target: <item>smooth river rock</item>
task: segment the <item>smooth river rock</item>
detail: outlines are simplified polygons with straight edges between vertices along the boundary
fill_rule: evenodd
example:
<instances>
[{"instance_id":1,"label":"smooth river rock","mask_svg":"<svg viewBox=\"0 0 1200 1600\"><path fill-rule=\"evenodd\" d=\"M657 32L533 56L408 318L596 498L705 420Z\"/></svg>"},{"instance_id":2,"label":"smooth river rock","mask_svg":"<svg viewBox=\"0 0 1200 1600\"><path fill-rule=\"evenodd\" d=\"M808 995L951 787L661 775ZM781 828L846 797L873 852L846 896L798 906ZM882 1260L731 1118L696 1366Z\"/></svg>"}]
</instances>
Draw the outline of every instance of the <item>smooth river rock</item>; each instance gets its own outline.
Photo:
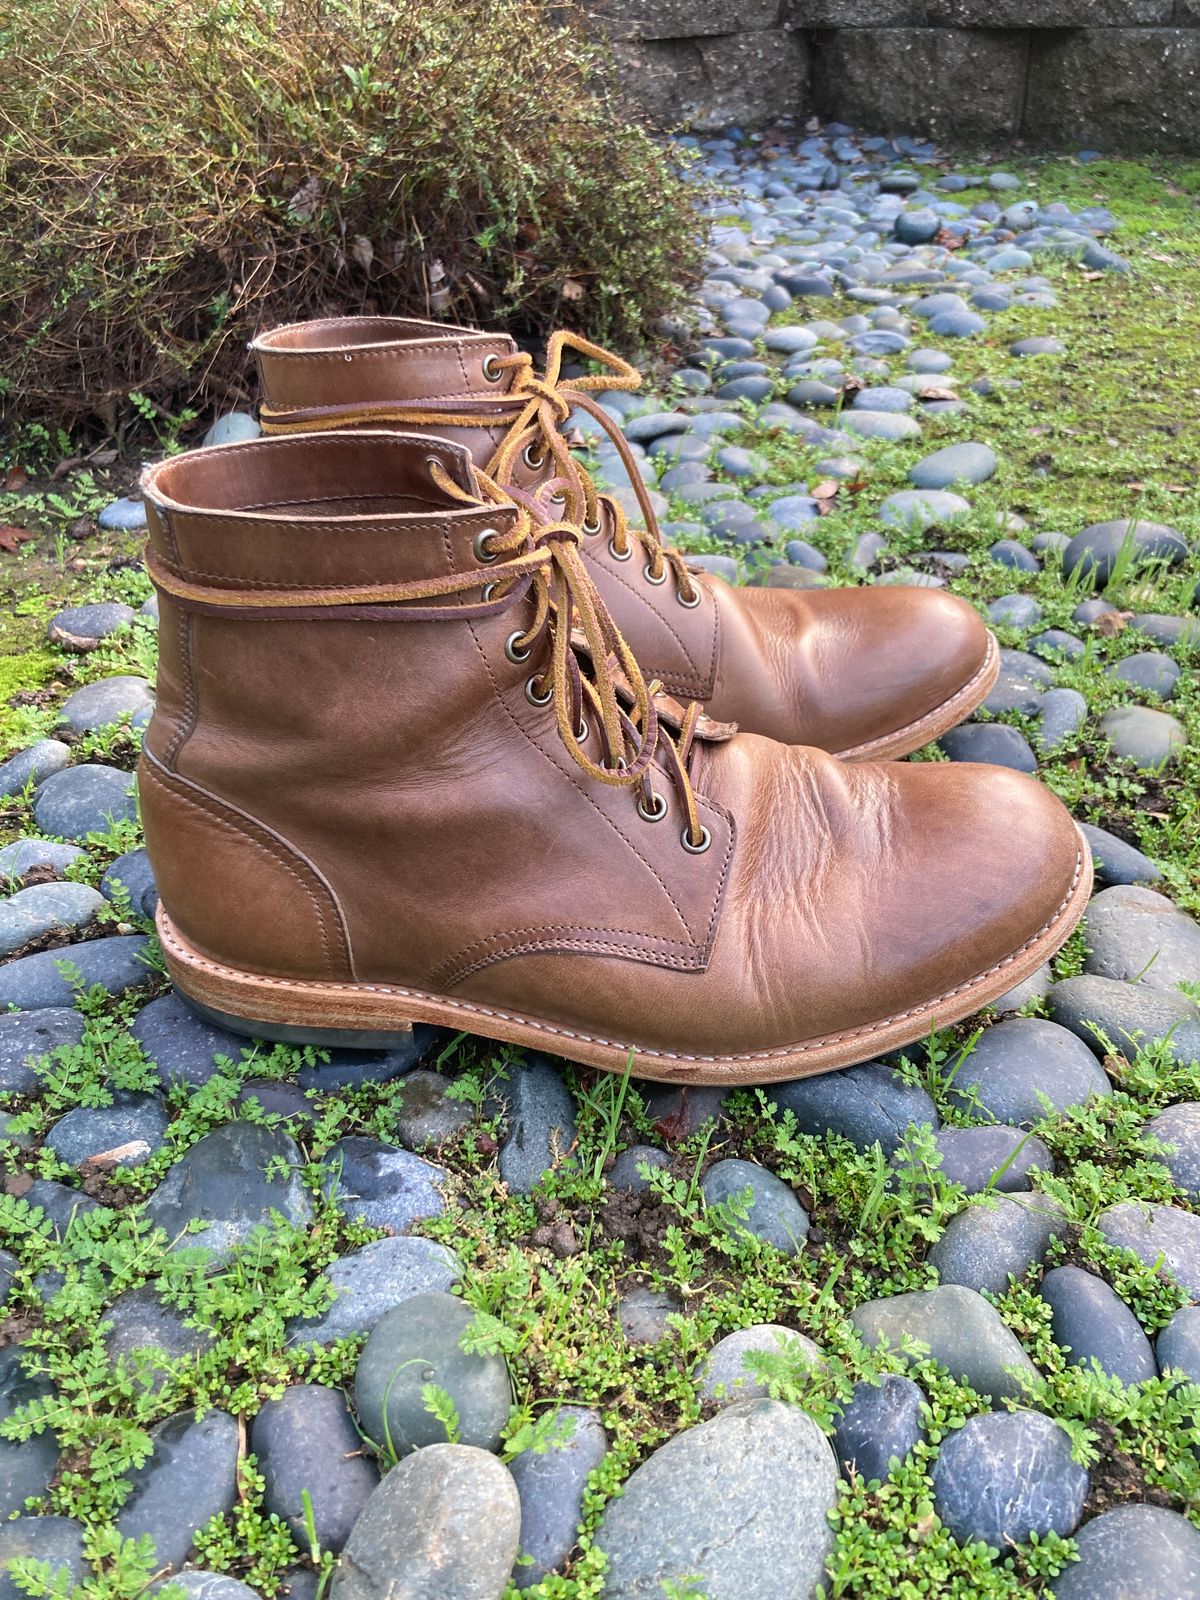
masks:
<instances>
[{"instance_id":1,"label":"smooth river rock","mask_svg":"<svg viewBox=\"0 0 1200 1600\"><path fill-rule=\"evenodd\" d=\"M657 1600L670 1583L682 1590L689 1579L708 1600L796 1600L813 1595L834 1539L827 1517L837 1498L838 1471L831 1445L811 1418L797 1407L764 1398L733 1404L711 1419L672 1437L635 1470L604 1511L594 1542L609 1560L603 1590L606 1600Z\"/></svg>"},{"instance_id":2,"label":"smooth river rock","mask_svg":"<svg viewBox=\"0 0 1200 1600\"><path fill-rule=\"evenodd\" d=\"M424 1447L389 1472L360 1515L333 1575L329 1600L499 1600L508 1581L518 1549L521 1513L518 1491L510 1473L493 1455L470 1445L441 1443Z\"/></svg>"}]
</instances>

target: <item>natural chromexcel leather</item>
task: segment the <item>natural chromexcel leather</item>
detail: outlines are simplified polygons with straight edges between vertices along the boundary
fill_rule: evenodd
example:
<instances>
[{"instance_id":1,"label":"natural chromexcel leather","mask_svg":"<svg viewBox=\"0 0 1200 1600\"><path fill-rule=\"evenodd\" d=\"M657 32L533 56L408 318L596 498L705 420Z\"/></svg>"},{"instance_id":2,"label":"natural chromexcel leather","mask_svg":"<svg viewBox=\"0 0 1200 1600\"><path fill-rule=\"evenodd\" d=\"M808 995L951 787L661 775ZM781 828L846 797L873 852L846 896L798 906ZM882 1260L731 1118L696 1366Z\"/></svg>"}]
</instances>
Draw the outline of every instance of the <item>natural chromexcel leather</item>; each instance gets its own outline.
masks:
<instances>
[{"instance_id":1,"label":"natural chromexcel leather","mask_svg":"<svg viewBox=\"0 0 1200 1600\"><path fill-rule=\"evenodd\" d=\"M517 508L486 502L466 451L451 442L391 433L350 432L231 445L170 458L145 474L152 569L161 591L158 705L146 735L140 777L144 829L162 900L164 947L184 991L227 969L268 995L296 994L288 1020L302 1025L327 1004L353 1022L356 1000L395 1003L397 1019L443 1020L432 999L461 1009L462 1026L621 1070L633 1048L637 1074L708 1082L761 1081L870 1056L877 1044L924 1034L930 1006L947 1021L1010 986L1065 936L1081 908L1090 868L1076 828L1052 794L1018 773L971 764L843 764L823 752L738 733L686 712L688 735L670 748L661 723L646 778L663 811L658 821L638 810L643 792L610 757L585 697L590 775L564 745L552 707L533 704L526 688L548 669L555 638L552 618L524 660L511 642L538 620L536 582L497 579L488 541L519 529ZM389 584L447 588L437 602L388 599ZM709 843L700 854L686 849L688 790ZM564 533L535 525L519 547L530 556Z\"/></svg>"},{"instance_id":2,"label":"natural chromexcel leather","mask_svg":"<svg viewBox=\"0 0 1200 1600\"><path fill-rule=\"evenodd\" d=\"M699 605L687 605L673 574L660 583L638 545L623 560L612 544L614 507L603 501L599 524L582 546L608 608L649 677L658 678L671 695L702 700L712 716L784 742L814 745L851 758L906 754L966 716L984 699L999 666L993 639L972 607L954 595L906 586L807 590L732 587L708 575L694 574L689 588L699 595ZM396 425L452 439L470 450L478 466L486 466L507 436L507 424L498 412L495 426L454 426L455 408L501 403L513 391L513 371L500 367L517 349L509 337L400 318L347 316L276 328L255 340L267 429ZM519 491L544 486L554 469L543 453L533 466L518 458L513 475Z\"/></svg>"}]
</instances>

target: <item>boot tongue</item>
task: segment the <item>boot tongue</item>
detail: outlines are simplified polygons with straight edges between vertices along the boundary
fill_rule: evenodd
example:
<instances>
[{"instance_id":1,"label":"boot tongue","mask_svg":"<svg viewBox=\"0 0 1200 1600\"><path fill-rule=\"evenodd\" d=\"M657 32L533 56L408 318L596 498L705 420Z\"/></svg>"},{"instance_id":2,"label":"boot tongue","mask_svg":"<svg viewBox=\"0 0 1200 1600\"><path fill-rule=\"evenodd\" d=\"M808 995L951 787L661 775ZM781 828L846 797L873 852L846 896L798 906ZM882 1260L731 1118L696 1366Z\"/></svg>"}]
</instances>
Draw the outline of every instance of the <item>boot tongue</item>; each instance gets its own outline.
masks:
<instances>
[{"instance_id":1,"label":"boot tongue","mask_svg":"<svg viewBox=\"0 0 1200 1600\"><path fill-rule=\"evenodd\" d=\"M681 730L688 705L661 689L653 698L658 720L677 734ZM738 730L737 723L718 721L701 712L695 727L694 738L712 743L723 743L734 737ZM608 657L609 669L624 700L632 704L634 698L632 690L614 655ZM589 656L587 642L578 630L572 630L572 645L581 655Z\"/></svg>"}]
</instances>

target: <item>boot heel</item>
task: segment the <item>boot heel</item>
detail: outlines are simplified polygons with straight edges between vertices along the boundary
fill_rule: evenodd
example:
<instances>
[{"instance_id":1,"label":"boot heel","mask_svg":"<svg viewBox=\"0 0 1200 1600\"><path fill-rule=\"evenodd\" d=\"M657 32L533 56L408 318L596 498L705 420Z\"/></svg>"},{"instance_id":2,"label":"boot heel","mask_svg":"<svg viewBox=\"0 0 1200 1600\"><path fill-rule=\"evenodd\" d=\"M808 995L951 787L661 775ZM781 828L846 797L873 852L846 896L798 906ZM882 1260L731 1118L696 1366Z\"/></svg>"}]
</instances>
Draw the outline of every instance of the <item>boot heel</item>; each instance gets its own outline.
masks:
<instances>
[{"instance_id":1,"label":"boot heel","mask_svg":"<svg viewBox=\"0 0 1200 1600\"><path fill-rule=\"evenodd\" d=\"M204 1004L188 995L182 987L176 990L189 1009L205 1020L228 1031L259 1040L328 1049L391 1050L408 1046L411 1040L411 1027L377 1031L312 1027L268 1021L260 1021L226 1012Z\"/></svg>"},{"instance_id":2,"label":"boot heel","mask_svg":"<svg viewBox=\"0 0 1200 1600\"><path fill-rule=\"evenodd\" d=\"M269 1041L328 1048L391 1049L408 1043L414 1022L436 1023L438 1019L422 1012L419 1001L394 990L382 990L366 985L285 981L215 963L191 947L174 926L159 902L156 924L169 975L187 1006L208 1021L236 1033Z\"/></svg>"}]
</instances>

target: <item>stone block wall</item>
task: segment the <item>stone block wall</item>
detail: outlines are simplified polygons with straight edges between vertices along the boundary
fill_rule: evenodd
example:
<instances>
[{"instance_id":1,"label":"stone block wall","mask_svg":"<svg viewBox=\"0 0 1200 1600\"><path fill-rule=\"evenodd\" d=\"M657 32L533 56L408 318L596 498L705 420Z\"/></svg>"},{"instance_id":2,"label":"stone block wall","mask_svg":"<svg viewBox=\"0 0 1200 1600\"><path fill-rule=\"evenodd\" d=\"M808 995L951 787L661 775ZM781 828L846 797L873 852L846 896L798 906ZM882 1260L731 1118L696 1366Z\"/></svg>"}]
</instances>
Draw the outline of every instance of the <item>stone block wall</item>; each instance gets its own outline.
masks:
<instances>
[{"instance_id":1,"label":"stone block wall","mask_svg":"<svg viewBox=\"0 0 1200 1600\"><path fill-rule=\"evenodd\" d=\"M650 119L663 126L684 123L698 129L765 125L784 115L821 115L881 131L900 131L963 140L1015 140L1049 146L1093 145L1104 150L1155 149L1188 152L1200 149L1200 0L707 0L591 0L587 8L610 42L626 81Z\"/></svg>"}]
</instances>

